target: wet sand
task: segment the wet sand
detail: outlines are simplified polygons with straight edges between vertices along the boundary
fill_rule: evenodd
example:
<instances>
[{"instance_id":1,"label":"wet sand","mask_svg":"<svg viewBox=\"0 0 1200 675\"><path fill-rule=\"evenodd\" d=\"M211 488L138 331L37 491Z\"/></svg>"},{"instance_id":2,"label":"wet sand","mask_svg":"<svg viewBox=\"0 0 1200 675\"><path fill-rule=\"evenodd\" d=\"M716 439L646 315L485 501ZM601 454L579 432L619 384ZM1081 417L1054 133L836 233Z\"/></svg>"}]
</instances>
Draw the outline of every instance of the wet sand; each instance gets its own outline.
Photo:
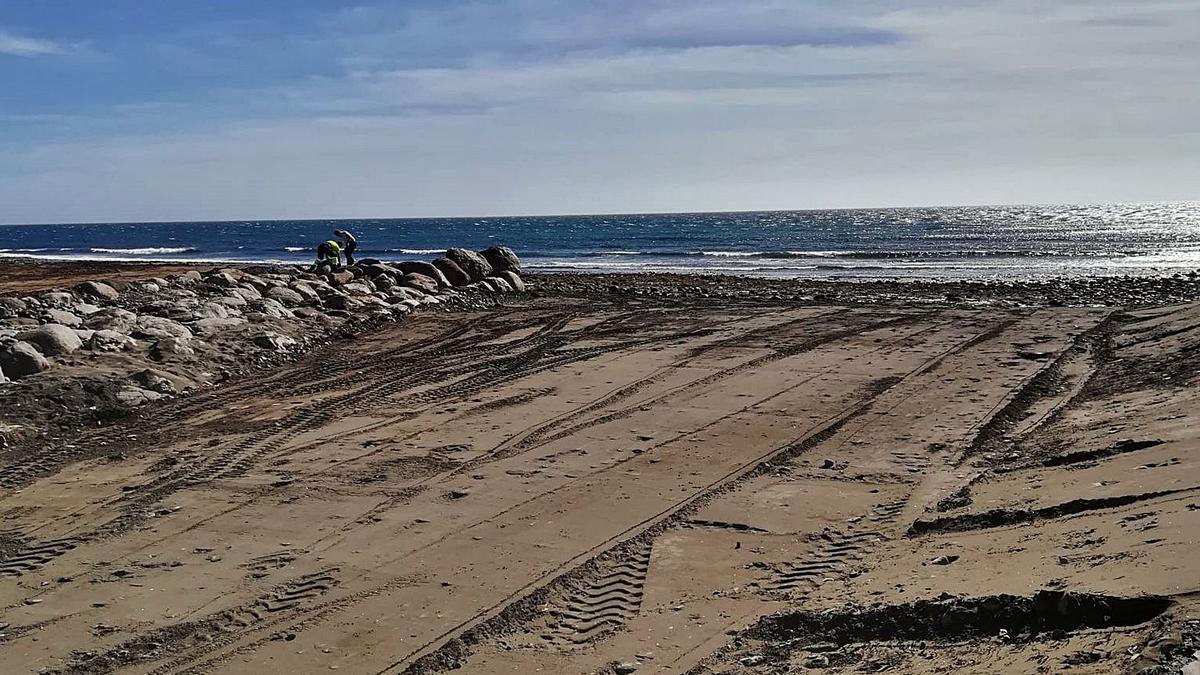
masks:
<instances>
[{"instance_id":1,"label":"wet sand","mask_svg":"<svg viewBox=\"0 0 1200 675\"><path fill-rule=\"evenodd\" d=\"M797 286L682 278L563 277L534 279L535 292L483 311L424 313L318 349L294 361L184 397L145 406L136 415L44 445L0 452L0 627L5 672L136 673L343 672L372 673L815 672L1177 672L1199 646L1200 463L1196 460L1200 305L1135 308L1035 304L1032 295L964 295L961 287L882 297L856 285L830 285L819 298Z\"/></svg>"}]
</instances>

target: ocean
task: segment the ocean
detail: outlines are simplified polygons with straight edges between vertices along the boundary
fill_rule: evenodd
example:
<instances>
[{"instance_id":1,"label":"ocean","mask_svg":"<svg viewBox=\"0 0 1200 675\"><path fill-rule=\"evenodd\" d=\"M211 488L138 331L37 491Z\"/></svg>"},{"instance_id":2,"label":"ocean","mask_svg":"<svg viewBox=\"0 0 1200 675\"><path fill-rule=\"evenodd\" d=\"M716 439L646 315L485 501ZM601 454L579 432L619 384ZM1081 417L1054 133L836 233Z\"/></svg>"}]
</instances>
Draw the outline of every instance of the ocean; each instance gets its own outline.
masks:
<instances>
[{"instance_id":1,"label":"ocean","mask_svg":"<svg viewBox=\"0 0 1200 675\"><path fill-rule=\"evenodd\" d=\"M393 260L434 258L451 246L479 249L494 245L512 246L531 271L715 273L758 276L824 278L1042 278L1060 276L1184 273L1200 270L1200 202L1056 206L993 206L705 213L412 219L301 220L84 224L0 225L0 256L74 260L107 260L306 263L313 258L316 245L340 228L354 232L360 243L358 256Z\"/></svg>"}]
</instances>

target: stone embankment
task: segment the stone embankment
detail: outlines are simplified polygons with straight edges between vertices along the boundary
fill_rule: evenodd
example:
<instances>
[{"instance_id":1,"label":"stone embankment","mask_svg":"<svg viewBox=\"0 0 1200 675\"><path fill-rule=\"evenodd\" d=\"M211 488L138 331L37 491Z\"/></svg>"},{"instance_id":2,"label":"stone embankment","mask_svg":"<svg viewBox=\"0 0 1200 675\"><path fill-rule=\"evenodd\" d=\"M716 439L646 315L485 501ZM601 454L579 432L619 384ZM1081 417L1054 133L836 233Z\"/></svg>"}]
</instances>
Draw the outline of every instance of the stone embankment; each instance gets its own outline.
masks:
<instances>
[{"instance_id":1,"label":"stone embankment","mask_svg":"<svg viewBox=\"0 0 1200 675\"><path fill-rule=\"evenodd\" d=\"M9 443L24 421L63 413L101 418L145 403L219 381L229 375L294 357L339 332L399 319L421 307L478 308L494 305L499 294L525 291L519 259L510 248L496 247L477 252L454 248L433 262L410 261L391 263L366 258L349 268L306 270L290 267L218 268L132 282L95 280L26 297L0 297L0 408L3 412L0 447Z\"/></svg>"}]
</instances>

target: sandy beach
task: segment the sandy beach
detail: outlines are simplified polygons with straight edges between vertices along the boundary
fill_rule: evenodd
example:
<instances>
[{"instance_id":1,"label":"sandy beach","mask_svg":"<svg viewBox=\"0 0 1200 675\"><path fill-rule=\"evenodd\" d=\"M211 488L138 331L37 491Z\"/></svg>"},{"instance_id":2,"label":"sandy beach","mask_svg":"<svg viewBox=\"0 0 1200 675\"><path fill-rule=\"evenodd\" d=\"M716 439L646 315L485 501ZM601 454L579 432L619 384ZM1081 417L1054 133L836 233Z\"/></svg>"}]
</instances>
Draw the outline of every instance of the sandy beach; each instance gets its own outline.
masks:
<instances>
[{"instance_id":1,"label":"sandy beach","mask_svg":"<svg viewBox=\"0 0 1200 675\"><path fill-rule=\"evenodd\" d=\"M1200 646L1200 479L1197 369L1200 359L1200 294L1195 277L992 283L845 283L650 275L528 275L523 293L462 292L379 321L359 319L375 303L311 315L292 309L201 337L192 354L149 357L151 346L65 357L48 370L0 387L6 443L0 451L0 650L5 672L102 673L436 673L814 673L1181 672ZM201 267L76 263L0 266L0 296L31 296L96 278L122 288L112 304L141 312L143 283ZM135 405L108 392L148 369L176 387ZM293 341L287 349L246 347L266 328ZM244 288L257 283L228 270Z\"/></svg>"}]
</instances>

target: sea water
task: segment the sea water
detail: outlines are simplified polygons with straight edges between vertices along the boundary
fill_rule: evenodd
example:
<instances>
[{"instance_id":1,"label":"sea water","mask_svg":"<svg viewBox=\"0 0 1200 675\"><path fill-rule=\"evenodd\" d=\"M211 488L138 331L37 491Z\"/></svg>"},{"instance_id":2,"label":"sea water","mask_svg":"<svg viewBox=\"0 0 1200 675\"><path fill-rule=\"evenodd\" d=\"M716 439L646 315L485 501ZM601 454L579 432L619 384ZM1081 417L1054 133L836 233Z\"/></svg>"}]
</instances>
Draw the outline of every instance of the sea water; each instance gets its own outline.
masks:
<instances>
[{"instance_id":1,"label":"sea water","mask_svg":"<svg viewBox=\"0 0 1200 675\"><path fill-rule=\"evenodd\" d=\"M531 271L714 273L782 277L853 278L1030 278L1060 276L1183 273L1200 270L1200 202L1053 206L996 206L751 212L412 219L297 220L83 224L0 225L0 255L55 259L235 262L310 262L318 242L332 238L334 229L349 229L359 240L358 256L393 260L434 258L451 246L479 249L494 245L512 246Z\"/></svg>"}]
</instances>

